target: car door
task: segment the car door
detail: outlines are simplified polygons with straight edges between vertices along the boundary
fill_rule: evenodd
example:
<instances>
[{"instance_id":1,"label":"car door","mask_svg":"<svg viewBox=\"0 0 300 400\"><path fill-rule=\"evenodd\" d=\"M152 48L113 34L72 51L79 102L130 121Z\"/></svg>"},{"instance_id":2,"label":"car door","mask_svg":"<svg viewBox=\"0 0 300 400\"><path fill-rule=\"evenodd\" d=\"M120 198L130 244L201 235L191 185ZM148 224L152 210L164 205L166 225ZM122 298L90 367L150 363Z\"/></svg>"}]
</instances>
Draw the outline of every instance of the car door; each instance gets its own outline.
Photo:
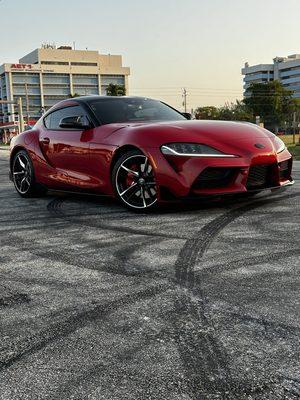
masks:
<instances>
[{"instance_id":1,"label":"car door","mask_svg":"<svg viewBox=\"0 0 300 400\"><path fill-rule=\"evenodd\" d=\"M53 175L53 179L74 186L79 186L84 188L93 186L89 172L89 139L92 134L93 128L86 112L80 105L66 107L56 110L49 114L44 119L44 125L42 128L40 136L40 146L45 157L49 164L56 170L56 174ZM82 121L83 125L91 124L89 129L69 127L61 125L62 121L67 119L69 121L75 120Z\"/></svg>"}]
</instances>

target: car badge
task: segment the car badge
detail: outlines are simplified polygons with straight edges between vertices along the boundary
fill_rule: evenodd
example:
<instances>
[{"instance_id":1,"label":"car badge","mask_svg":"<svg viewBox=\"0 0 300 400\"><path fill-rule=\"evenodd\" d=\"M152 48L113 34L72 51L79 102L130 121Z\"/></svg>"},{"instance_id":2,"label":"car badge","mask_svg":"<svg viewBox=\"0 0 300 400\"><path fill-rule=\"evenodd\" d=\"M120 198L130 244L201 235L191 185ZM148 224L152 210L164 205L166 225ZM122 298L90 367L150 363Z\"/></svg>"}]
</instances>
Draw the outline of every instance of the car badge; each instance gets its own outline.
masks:
<instances>
[{"instance_id":1,"label":"car badge","mask_svg":"<svg viewBox=\"0 0 300 400\"><path fill-rule=\"evenodd\" d=\"M260 149L264 149L266 147L264 145L260 143L256 143L255 146L255 147Z\"/></svg>"}]
</instances>

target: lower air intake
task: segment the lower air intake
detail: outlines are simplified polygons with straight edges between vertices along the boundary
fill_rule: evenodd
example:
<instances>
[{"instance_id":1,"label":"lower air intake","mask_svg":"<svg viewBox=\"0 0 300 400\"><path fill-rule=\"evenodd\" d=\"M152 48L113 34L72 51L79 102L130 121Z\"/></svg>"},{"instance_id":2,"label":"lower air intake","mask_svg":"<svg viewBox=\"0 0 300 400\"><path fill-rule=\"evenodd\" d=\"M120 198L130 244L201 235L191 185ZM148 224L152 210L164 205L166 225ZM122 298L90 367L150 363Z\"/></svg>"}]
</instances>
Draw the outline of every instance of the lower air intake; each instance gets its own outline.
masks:
<instances>
[{"instance_id":1,"label":"lower air intake","mask_svg":"<svg viewBox=\"0 0 300 400\"><path fill-rule=\"evenodd\" d=\"M280 180L286 180L290 179L292 163L292 159L284 161L280 163L279 164L279 172Z\"/></svg>"},{"instance_id":2,"label":"lower air intake","mask_svg":"<svg viewBox=\"0 0 300 400\"><path fill-rule=\"evenodd\" d=\"M193 185L193 189L221 188L228 186L232 181L237 172L237 168L215 168L209 167L204 170L198 177Z\"/></svg>"},{"instance_id":3,"label":"lower air intake","mask_svg":"<svg viewBox=\"0 0 300 400\"><path fill-rule=\"evenodd\" d=\"M247 184L247 189L257 189L272 186L272 177L273 165L256 165L251 167L250 167L248 175Z\"/></svg>"}]
</instances>

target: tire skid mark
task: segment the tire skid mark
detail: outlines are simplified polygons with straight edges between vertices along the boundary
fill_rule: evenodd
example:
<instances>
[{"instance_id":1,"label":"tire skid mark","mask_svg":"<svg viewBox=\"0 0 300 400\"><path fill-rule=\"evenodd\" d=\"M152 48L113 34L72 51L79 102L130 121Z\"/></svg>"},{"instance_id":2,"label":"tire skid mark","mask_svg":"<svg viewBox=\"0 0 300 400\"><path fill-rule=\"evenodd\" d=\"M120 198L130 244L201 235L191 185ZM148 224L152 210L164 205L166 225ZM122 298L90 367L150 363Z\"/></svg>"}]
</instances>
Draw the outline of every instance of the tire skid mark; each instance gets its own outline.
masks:
<instances>
[{"instance_id":1,"label":"tire skid mark","mask_svg":"<svg viewBox=\"0 0 300 400\"><path fill-rule=\"evenodd\" d=\"M262 254L256 255L252 257L248 257L227 262L220 264L215 264L211 266L206 267L203 269L195 272L195 280L199 280L199 281L205 277L212 275L219 274L223 272L229 272L238 269L255 265L259 265L261 264L297 256L300 255L300 248L293 248L288 250L282 250L278 252Z\"/></svg>"},{"instance_id":2,"label":"tire skid mark","mask_svg":"<svg viewBox=\"0 0 300 400\"><path fill-rule=\"evenodd\" d=\"M130 306L138 301L142 301L148 299L165 292L170 288L170 284L168 283L161 282L161 284L145 288L145 289L128 294L118 299L103 304L99 304L94 307L84 311L78 312L74 309L74 314L65 320L49 326L44 330L27 337L26 339L10 344L10 348L7 348L1 351L0 356L0 373L25 357L33 354L41 350L52 343L64 338L68 336L87 325L96 321L106 318L112 313L125 306Z\"/></svg>"},{"instance_id":3,"label":"tire skid mark","mask_svg":"<svg viewBox=\"0 0 300 400\"><path fill-rule=\"evenodd\" d=\"M186 240L186 237L175 235L164 234L156 233L150 231L119 226L115 226L109 225L103 222L103 220L95 222L95 219L88 221L87 220L83 221L77 217L67 215L64 211L62 205L68 199L60 198L56 198L49 203L47 207L48 211L55 217L63 218L70 223L75 224L82 226L99 228L103 230L106 230L120 233L121 232L126 234L146 236L171 239L177 239ZM101 216L106 217L106 212L103 216L99 212L96 216ZM124 218L127 219L127 214ZM137 215L134 217L137 218Z\"/></svg>"},{"instance_id":4,"label":"tire skid mark","mask_svg":"<svg viewBox=\"0 0 300 400\"><path fill-rule=\"evenodd\" d=\"M177 338L177 344L186 372L186 379L190 381L191 386L189 394L192 399L209 399L213 394L229 399L236 389L227 363L228 358L222 344L218 342L214 325L209 319L207 301L201 288L202 284L199 277L195 282L194 268L197 262L205 253L218 234L229 224L246 213L262 206L299 196L299 191L289 195L255 201L230 210L226 213L219 216L207 224L191 238L187 240L184 246L181 250L175 263L175 282L180 288L175 304L174 331L180 333ZM180 316L185 309L187 323L180 323Z\"/></svg>"},{"instance_id":5,"label":"tire skid mark","mask_svg":"<svg viewBox=\"0 0 300 400\"><path fill-rule=\"evenodd\" d=\"M227 369L227 361L222 348L215 337L214 329L209 321L204 308L204 304L194 295L201 296L194 290L193 296L185 290L179 296L178 294L174 304L175 309L173 321L173 325L175 334L175 339L178 349L186 374L185 378L189 396L193 399L202 399L211 398L210 395L223 395L230 393L230 382L229 373Z\"/></svg>"},{"instance_id":6,"label":"tire skid mark","mask_svg":"<svg viewBox=\"0 0 300 400\"><path fill-rule=\"evenodd\" d=\"M53 221L52 223L48 222L45 226L41 227L41 225L32 226L32 224L30 227L26 226L21 227L21 226L15 223L14 222L14 227L10 228L6 227L2 230L0 230L0 234L5 231L5 234L12 234L16 232L16 226L18 232L29 231L35 231L47 228L59 229L62 227L63 227L64 222L62 221ZM1 263L1 259L0 261Z\"/></svg>"},{"instance_id":7,"label":"tire skid mark","mask_svg":"<svg viewBox=\"0 0 300 400\"><path fill-rule=\"evenodd\" d=\"M121 261L117 259L110 262L108 267L102 263L100 267L93 257L92 257L88 263L86 259L81 260L77 253L73 251L71 253L68 247L59 250L64 250L59 252L57 246L48 247L46 250L40 250L40 245L33 242L29 242L16 234L7 236L2 242L2 245L11 245L11 238L17 239L14 243L13 247L43 259L63 263L69 266L100 272L104 272L117 275L121 275L130 277L148 274L147 276L151 275L153 271L139 271L139 265L130 264L129 268ZM101 242L91 239L86 240L80 237L80 242L86 244L90 250L98 250L102 247L98 244ZM74 234L71 238L74 239Z\"/></svg>"},{"instance_id":8,"label":"tire skid mark","mask_svg":"<svg viewBox=\"0 0 300 400\"><path fill-rule=\"evenodd\" d=\"M273 199L265 199L252 202L242 206L232 209L226 213L219 216L207 224L191 238L187 240L184 246L180 252L177 260L175 264L175 272L176 282L182 286L193 287L194 279L194 268L198 259L202 257L218 234L229 224L246 213L262 206L267 205L271 205L282 200L294 198L299 196L300 192L297 192L289 195L277 197Z\"/></svg>"},{"instance_id":9,"label":"tire skid mark","mask_svg":"<svg viewBox=\"0 0 300 400\"><path fill-rule=\"evenodd\" d=\"M8 307L16 305L24 304L28 304L31 300L30 296L28 294L24 293L14 292L10 289L9 289L5 286L1 285L0 288L0 307ZM5 292L3 294L3 290L4 288Z\"/></svg>"},{"instance_id":10,"label":"tire skid mark","mask_svg":"<svg viewBox=\"0 0 300 400\"><path fill-rule=\"evenodd\" d=\"M72 289L76 288L76 282L63 282L59 280L50 279L36 278L31 277L29 278L25 278L24 276L20 277L13 277L9 275L2 275L0 272L0 280L4 282L10 283L11 282L20 284L33 286L35 285L40 286L53 287L57 289Z\"/></svg>"},{"instance_id":11,"label":"tire skid mark","mask_svg":"<svg viewBox=\"0 0 300 400\"><path fill-rule=\"evenodd\" d=\"M279 333L282 338L286 338L291 335L298 339L300 335L300 327L286 324L282 323L275 323L277 322L267 320L261 317L256 317L236 312L228 312L228 313L232 319L237 321L240 323L245 323L249 325L258 325L263 327L265 335L269 335L272 339L274 337L274 333Z\"/></svg>"}]
</instances>

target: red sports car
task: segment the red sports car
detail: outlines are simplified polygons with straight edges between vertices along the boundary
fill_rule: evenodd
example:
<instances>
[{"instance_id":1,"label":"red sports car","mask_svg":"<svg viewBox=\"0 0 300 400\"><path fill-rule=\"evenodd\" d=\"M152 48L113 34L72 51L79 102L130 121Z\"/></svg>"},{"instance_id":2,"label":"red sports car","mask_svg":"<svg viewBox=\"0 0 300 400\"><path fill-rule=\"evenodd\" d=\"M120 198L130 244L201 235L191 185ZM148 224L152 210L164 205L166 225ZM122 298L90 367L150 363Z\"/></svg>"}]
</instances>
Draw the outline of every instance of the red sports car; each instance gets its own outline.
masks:
<instances>
[{"instance_id":1,"label":"red sports car","mask_svg":"<svg viewBox=\"0 0 300 400\"><path fill-rule=\"evenodd\" d=\"M160 203L174 199L199 198L210 196L259 192L264 189L280 188L291 184L292 157L281 140L269 131L249 123L213 121L192 121L188 116L157 100L138 97L110 97L93 96L65 100L55 105L38 121L32 130L24 132L13 139L11 147L10 174L18 193L25 198L43 193L48 189L79 191L114 196L131 209L149 209Z\"/></svg>"}]
</instances>

